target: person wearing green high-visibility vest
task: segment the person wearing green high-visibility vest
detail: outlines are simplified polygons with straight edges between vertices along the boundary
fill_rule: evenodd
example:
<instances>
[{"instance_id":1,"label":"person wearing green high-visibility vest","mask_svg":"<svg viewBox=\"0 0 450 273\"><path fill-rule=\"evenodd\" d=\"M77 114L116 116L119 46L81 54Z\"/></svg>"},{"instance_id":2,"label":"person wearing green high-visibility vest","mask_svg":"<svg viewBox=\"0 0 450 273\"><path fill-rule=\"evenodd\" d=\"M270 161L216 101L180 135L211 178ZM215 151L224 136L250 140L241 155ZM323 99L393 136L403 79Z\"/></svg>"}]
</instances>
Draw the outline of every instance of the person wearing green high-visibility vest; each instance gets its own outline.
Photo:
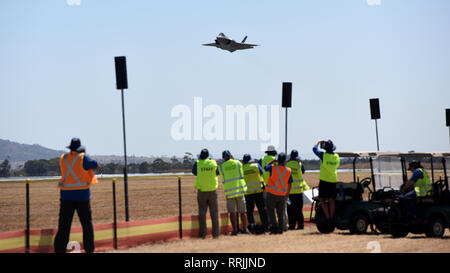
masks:
<instances>
[{"instance_id":1,"label":"person wearing green high-visibility vest","mask_svg":"<svg viewBox=\"0 0 450 273\"><path fill-rule=\"evenodd\" d=\"M258 163L263 167L267 165L270 162L274 160L275 160L275 156L277 155L277 152L274 146L270 144L265 152L266 154L263 158L262 157ZM267 170L266 172L263 168L263 177L265 185L267 185L268 179L270 174Z\"/></svg>"},{"instance_id":2,"label":"person wearing green high-visibility vest","mask_svg":"<svg viewBox=\"0 0 450 273\"><path fill-rule=\"evenodd\" d=\"M209 151L207 149L203 149L200 154L199 158L193 167L192 173L197 176L195 183L195 188L198 190L197 195L199 218L199 237L205 239L207 232L206 216L207 210L209 207L212 224L212 234L213 238L218 238L220 232L219 219L218 200L217 196L218 178L219 174L216 161L212 159L208 159L209 155Z\"/></svg>"},{"instance_id":3,"label":"person wearing green high-visibility vest","mask_svg":"<svg viewBox=\"0 0 450 273\"><path fill-rule=\"evenodd\" d=\"M247 223L246 208L244 195L247 190L247 187L243 176L244 174L242 163L234 159L229 151L227 150L223 152L222 157L224 162L219 166L220 174L223 179L223 188L225 192L227 204L227 209L230 215L230 219L233 229L231 235L237 235L239 231L242 233L249 234ZM237 223L237 214L239 212L243 227L240 231Z\"/></svg>"},{"instance_id":4,"label":"person wearing green high-visibility vest","mask_svg":"<svg viewBox=\"0 0 450 273\"><path fill-rule=\"evenodd\" d=\"M293 180L290 191L289 195L290 205L289 202L287 206L289 229L291 230L304 228L303 203L303 192L310 189L303 177L303 173L305 172L305 168L300 160L298 150L292 150L290 154L290 158L286 165L287 167L291 168L291 172Z\"/></svg>"},{"instance_id":5,"label":"person wearing green high-visibility vest","mask_svg":"<svg viewBox=\"0 0 450 273\"><path fill-rule=\"evenodd\" d=\"M249 226L249 230L254 233L261 233L268 230L269 226L267 213L265 207L264 201L263 194L265 187L263 177L263 170L260 164L256 162L251 162L252 159L250 154L245 154L242 161L243 165L244 177L247 187L247 190L245 194L245 198L247 214L247 218ZM255 205L257 207L262 226L257 226L254 217L254 213L253 213Z\"/></svg>"},{"instance_id":6,"label":"person wearing green high-visibility vest","mask_svg":"<svg viewBox=\"0 0 450 273\"><path fill-rule=\"evenodd\" d=\"M336 184L338 180L337 169L340 164L340 159L338 154L333 152L337 149L334 143L330 140L327 141L321 140L313 147L313 152L320 158L319 189L319 200L323 210L325 217L327 221L332 221L334 216L335 210L335 199L337 195ZM319 151L319 144L322 149L326 152ZM328 200L328 203L325 201Z\"/></svg>"},{"instance_id":7,"label":"person wearing green high-visibility vest","mask_svg":"<svg viewBox=\"0 0 450 273\"><path fill-rule=\"evenodd\" d=\"M412 172L412 176L410 178L400 189L400 193L397 197L402 205L406 208L408 217L413 220L416 220L418 213L416 205L416 201L417 197L424 197L429 196L432 192L432 183L427 172L421 164L420 161L415 160L409 163L408 170Z\"/></svg>"}]
</instances>

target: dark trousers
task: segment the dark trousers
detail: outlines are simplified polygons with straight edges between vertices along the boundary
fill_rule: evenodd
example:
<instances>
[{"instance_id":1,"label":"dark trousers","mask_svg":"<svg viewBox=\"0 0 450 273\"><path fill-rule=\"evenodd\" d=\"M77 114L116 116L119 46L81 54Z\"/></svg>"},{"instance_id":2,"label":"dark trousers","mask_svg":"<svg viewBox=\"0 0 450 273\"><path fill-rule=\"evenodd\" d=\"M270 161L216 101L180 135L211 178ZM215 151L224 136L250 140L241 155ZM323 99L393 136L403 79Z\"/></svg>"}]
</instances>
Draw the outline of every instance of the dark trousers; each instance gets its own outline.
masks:
<instances>
[{"instance_id":1,"label":"dark trousers","mask_svg":"<svg viewBox=\"0 0 450 273\"><path fill-rule=\"evenodd\" d=\"M260 193L256 193L248 195L245 195L246 206L247 214L247 219L249 224L253 224L255 223L254 214L254 210L256 204L256 208L257 207L261 221L262 225L264 228L268 228L269 224L268 223L268 218L264 202L263 194L262 192Z\"/></svg>"},{"instance_id":2,"label":"dark trousers","mask_svg":"<svg viewBox=\"0 0 450 273\"><path fill-rule=\"evenodd\" d=\"M416 204L415 205L416 199L416 192L413 190L410 191L405 193L398 196L400 203L404 208L406 208L408 216L412 217L416 217L418 214Z\"/></svg>"},{"instance_id":3,"label":"dark trousers","mask_svg":"<svg viewBox=\"0 0 450 273\"><path fill-rule=\"evenodd\" d=\"M204 238L207 234L207 223L206 219L207 213L207 209L209 208L211 218L212 226L212 234L214 238L218 237L220 233L219 216L218 203L218 199L216 190L214 191L205 192L199 191L197 192L197 196L199 216L199 237Z\"/></svg>"},{"instance_id":4,"label":"dark trousers","mask_svg":"<svg viewBox=\"0 0 450 273\"><path fill-rule=\"evenodd\" d=\"M270 229L273 231L277 231L281 233L283 232L284 228L284 224L286 220L284 216L285 216L286 196L280 196L269 193L267 193L266 202L267 200L267 206L268 212L269 222L271 226ZM278 218L278 223L277 221Z\"/></svg>"},{"instance_id":5,"label":"dark trousers","mask_svg":"<svg viewBox=\"0 0 450 273\"><path fill-rule=\"evenodd\" d=\"M84 249L86 253L90 253L94 252L95 247L94 242L94 233L92 221L92 213L89 200L87 201L60 200L60 207L58 229L54 242L54 249L56 253L65 253L69 239L72 221L75 210L76 210L80 220L82 226L83 234L83 243Z\"/></svg>"},{"instance_id":6,"label":"dark trousers","mask_svg":"<svg viewBox=\"0 0 450 273\"><path fill-rule=\"evenodd\" d=\"M287 206L289 228L294 230L297 224L297 228L303 228L304 226L303 205L303 194L290 194L289 197L291 204Z\"/></svg>"}]
</instances>

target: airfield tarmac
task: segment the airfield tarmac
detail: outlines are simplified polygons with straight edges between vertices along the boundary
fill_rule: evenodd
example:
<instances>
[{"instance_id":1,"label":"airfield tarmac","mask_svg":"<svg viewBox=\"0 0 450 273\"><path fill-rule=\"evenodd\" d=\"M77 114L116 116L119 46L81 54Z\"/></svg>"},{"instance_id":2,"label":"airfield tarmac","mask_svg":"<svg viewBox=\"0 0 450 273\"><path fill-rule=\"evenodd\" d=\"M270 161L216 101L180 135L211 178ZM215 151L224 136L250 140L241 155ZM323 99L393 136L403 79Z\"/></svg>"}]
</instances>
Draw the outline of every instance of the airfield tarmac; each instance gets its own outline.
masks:
<instances>
[{"instance_id":1,"label":"airfield tarmac","mask_svg":"<svg viewBox=\"0 0 450 273\"><path fill-rule=\"evenodd\" d=\"M422 235L409 234L406 238L392 239L390 235L350 235L348 231L341 231L337 230L333 233L325 235L318 232L314 225L309 225L303 230L289 231L281 235L258 235L220 236L218 240L207 239L191 239L118 250L109 252L157 252L161 253L184 252L249 253L266 252L330 252L361 253L370 252L378 249L382 252L439 252L450 253L450 231L447 229L443 239L430 239ZM163 177L131 177L128 182L130 220L156 219L178 215L178 185L176 176L167 176ZM59 191L56 187L56 181L34 181L30 183L31 215L30 224L32 229L57 228L59 204ZM21 182L0 182L0 232L23 230L25 226L25 184ZM113 218L112 193L112 183L110 178L100 180L99 184L92 187L92 200L93 218L94 224L111 223ZM194 187L195 176L182 176L182 205L183 215L197 215L196 191ZM118 221L125 221L124 194L123 181L119 178L116 185ZM303 176L311 187L318 185L318 173L307 173ZM226 204L224 194L219 182L218 196L220 212L226 212ZM352 173L339 173L340 181L352 181ZM73 226L80 226L78 217L74 217ZM361 173L361 179L367 176L367 173Z\"/></svg>"}]
</instances>

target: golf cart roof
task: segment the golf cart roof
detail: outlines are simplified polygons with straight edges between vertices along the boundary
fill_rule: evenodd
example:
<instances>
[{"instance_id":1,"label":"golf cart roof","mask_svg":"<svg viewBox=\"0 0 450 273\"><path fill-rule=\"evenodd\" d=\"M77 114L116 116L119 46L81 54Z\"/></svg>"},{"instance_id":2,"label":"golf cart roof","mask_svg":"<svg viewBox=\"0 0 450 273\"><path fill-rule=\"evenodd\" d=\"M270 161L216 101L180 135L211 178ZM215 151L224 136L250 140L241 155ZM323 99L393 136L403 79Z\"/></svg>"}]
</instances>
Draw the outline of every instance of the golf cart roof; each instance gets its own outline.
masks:
<instances>
[{"instance_id":1,"label":"golf cart roof","mask_svg":"<svg viewBox=\"0 0 450 273\"><path fill-rule=\"evenodd\" d=\"M450 157L450 152L433 152L431 153L433 157L437 157L441 158Z\"/></svg>"},{"instance_id":2,"label":"golf cart roof","mask_svg":"<svg viewBox=\"0 0 450 273\"><path fill-rule=\"evenodd\" d=\"M363 151L347 152L343 151L345 152L336 152L338 153L340 157L369 157L388 156L399 156L400 153L398 152L384 151Z\"/></svg>"},{"instance_id":3,"label":"golf cart roof","mask_svg":"<svg viewBox=\"0 0 450 273\"><path fill-rule=\"evenodd\" d=\"M410 152L406 153L400 153L400 156L406 158L429 158L433 157L433 154L430 152Z\"/></svg>"}]
</instances>

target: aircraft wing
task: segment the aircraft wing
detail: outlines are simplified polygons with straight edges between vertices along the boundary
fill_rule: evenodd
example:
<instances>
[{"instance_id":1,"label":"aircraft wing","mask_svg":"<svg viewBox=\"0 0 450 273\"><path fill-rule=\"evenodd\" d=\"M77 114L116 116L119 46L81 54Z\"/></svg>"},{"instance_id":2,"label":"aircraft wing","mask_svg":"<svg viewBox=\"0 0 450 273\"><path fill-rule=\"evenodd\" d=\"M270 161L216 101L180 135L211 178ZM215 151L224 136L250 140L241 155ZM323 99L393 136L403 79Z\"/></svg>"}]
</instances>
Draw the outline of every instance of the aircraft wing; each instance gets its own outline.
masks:
<instances>
[{"instance_id":1,"label":"aircraft wing","mask_svg":"<svg viewBox=\"0 0 450 273\"><path fill-rule=\"evenodd\" d=\"M259 45L254 44L238 43L235 44L235 45L237 49L248 49L252 48Z\"/></svg>"},{"instance_id":2,"label":"aircraft wing","mask_svg":"<svg viewBox=\"0 0 450 273\"><path fill-rule=\"evenodd\" d=\"M209 43L207 44L203 44L203 46L212 46L217 47L217 44L215 43Z\"/></svg>"}]
</instances>

